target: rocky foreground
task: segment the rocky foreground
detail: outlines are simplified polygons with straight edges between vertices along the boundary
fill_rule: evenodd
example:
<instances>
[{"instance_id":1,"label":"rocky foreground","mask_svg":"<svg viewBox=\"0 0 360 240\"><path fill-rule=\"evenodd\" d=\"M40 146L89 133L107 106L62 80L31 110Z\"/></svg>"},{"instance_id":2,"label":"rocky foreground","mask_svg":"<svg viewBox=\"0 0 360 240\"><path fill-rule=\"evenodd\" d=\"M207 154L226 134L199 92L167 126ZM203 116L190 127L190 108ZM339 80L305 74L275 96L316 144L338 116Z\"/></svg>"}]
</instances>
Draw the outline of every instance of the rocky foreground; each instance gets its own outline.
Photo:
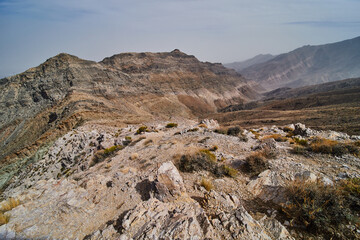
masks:
<instances>
[{"instance_id":1,"label":"rocky foreground","mask_svg":"<svg viewBox=\"0 0 360 240\"><path fill-rule=\"evenodd\" d=\"M324 233L312 219L325 211L317 207L305 221L287 214L291 209L286 189L291 183L314 184L325 187L360 178L360 162L358 149L359 137L331 131L316 131L299 124L282 127L276 126L245 130L236 128L220 129L216 121L206 120L201 123L187 120L179 120L173 123L159 122L121 128L115 128L93 123L88 123L69 132L44 148L40 149L36 158L11 179L3 193L2 210L6 219L0 229L0 239L302 239L311 237L317 239L342 239L359 237L358 216L356 210L352 214L356 221L345 221L337 225L330 219ZM320 140L333 148L315 148ZM12 207L4 210L9 198L14 202ZM333 207L326 202L322 206L328 208Z\"/></svg>"}]
</instances>

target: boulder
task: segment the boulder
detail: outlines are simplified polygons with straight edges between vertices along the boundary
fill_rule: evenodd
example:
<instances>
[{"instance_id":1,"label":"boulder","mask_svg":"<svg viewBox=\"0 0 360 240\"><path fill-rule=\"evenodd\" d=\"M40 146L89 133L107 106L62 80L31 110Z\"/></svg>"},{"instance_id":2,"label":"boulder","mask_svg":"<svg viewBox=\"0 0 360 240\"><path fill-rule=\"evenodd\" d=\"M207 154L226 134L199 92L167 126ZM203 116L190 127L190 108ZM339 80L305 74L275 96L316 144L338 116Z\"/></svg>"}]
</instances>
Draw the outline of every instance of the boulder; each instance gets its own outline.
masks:
<instances>
[{"instance_id":1,"label":"boulder","mask_svg":"<svg viewBox=\"0 0 360 240\"><path fill-rule=\"evenodd\" d=\"M160 166L158 170L157 175L155 182L155 197L162 201L171 201L175 199L183 194L185 194L186 190L183 180L179 172L173 163L169 161L164 163Z\"/></svg>"}]
</instances>

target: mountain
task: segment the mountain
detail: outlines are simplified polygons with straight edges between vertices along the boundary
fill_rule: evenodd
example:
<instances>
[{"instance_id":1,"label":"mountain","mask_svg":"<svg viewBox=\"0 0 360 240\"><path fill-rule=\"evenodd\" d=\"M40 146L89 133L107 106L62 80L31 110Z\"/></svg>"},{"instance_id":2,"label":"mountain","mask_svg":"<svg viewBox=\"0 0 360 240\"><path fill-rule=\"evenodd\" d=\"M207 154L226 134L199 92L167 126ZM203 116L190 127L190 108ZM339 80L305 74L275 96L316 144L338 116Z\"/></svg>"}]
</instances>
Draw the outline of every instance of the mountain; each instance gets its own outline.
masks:
<instances>
[{"instance_id":1,"label":"mountain","mask_svg":"<svg viewBox=\"0 0 360 240\"><path fill-rule=\"evenodd\" d=\"M246 80L233 70L228 69L219 64L198 61L194 56L188 55L178 50L164 53L126 53L115 55L97 63L92 61L84 60L68 54L61 54L49 59L38 67L32 68L23 73L0 80L0 160L0 166L5 165L9 166L10 159L15 163L15 159L23 159L30 156L38 147L48 143L52 140L86 121L103 121L107 124L118 125L126 123L139 123L153 119L167 119L174 117L194 118L210 112L214 112L230 104L244 102L254 99L258 96L257 92L250 86Z\"/></svg>"},{"instance_id":2,"label":"mountain","mask_svg":"<svg viewBox=\"0 0 360 240\"><path fill-rule=\"evenodd\" d=\"M259 83L266 89L271 90L282 87L297 87L316 84L357 77L360 77L360 37L330 44L314 46L305 46L284 54L279 55L272 59L266 62L251 66L240 71L242 75Z\"/></svg>"},{"instance_id":3,"label":"mountain","mask_svg":"<svg viewBox=\"0 0 360 240\"><path fill-rule=\"evenodd\" d=\"M269 54L260 54L248 60L247 60L239 62L236 62L224 64L225 67L233 69L239 72L251 66L262 63L266 62L274 58L276 56Z\"/></svg>"}]
</instances>

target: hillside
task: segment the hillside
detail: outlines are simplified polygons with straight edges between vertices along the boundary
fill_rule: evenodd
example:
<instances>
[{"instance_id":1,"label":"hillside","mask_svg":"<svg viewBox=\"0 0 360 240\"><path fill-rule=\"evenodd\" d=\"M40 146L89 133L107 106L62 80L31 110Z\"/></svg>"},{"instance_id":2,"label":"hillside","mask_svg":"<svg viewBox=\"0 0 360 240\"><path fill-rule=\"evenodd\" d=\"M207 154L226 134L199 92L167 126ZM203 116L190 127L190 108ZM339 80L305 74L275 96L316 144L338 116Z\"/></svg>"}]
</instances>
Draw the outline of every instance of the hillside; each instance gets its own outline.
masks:
<instances>
[{"instance_id":1,"label":"hillside","mask_svg":"<svg viewBox=\"0 0 360 240\"><path fill-rule=\"evenodd\" d=\"M257 92L248 84L246 80L234 71L227 69L220 64L204 63L199 61L193 56L175 50L168 53L125 53L106 58L99 63L82 59L68 54L61 54L49 59L38 67L32 68L23 73L0 80L0 166L7 166L1 170L11 175L15 173L17 168L22 165L18 160L28 162L39 147L48 144L59 136L87 121L102 121L113 126L122 126L127 123L139 123L156 119L167 119L174 117L195 118L204 114L213 112L230 104L244 102L254 99L258 96Z\"/></svg>"},{"instance_id":2,"label":"hillside","mask_svg":"<svg viewBox=\"0 0 360 240\"><path fill-rule=\"evenodd\" d=\"M231 105L221 110L224 113L212 114L210 115L221 123L227 125L238 125L251 127L276 124L279 125L300 121L305 123L315 129L329 129L346 132L350 134L360 134L359 128L360 124L360 79L356 78L297 88L280 88L269 92L263 93L263 99L247 103Z\"/></svg>"},{"instance_id":3,"label":"hillside","mask_svg":"<svg viewBox=\"0 0 360 240\"><path fill-rule=\"evenodd\" d=\"M224 64L225 67L233 69L239 72L251 66L262 63L266 62L274 58L276 56L269 54L260 54L250 59L244 60L246 61L236 62Z\"/></svg>"},{"instance_id":4,"label":"hillside","mask_svg":"<svg viewBox=\"0 0 360 240\"><path fill-rule=\"evenodd\" d=\"M281 54L270 60L260 64L254 65L239 71L242 75L259 83L268 90L271 90L282 87L297 87L316 84L323 83L349 78L360 77L360 37L357 38L329 44L314 46L305 46L294 50L288 53Z\"/></svg>"}]
</instances>

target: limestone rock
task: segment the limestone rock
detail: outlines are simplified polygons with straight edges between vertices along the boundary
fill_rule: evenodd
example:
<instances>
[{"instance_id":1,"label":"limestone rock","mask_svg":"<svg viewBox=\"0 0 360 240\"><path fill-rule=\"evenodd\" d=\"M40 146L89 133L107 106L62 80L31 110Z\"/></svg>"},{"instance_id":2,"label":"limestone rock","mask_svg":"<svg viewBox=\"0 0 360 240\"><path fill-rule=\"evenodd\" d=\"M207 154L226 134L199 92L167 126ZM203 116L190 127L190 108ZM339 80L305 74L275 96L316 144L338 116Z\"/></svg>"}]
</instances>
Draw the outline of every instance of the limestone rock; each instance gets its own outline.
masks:
<instances>
[{"instance_id":1,"label":"limestone rock","mask_svg":"<svg viewBox=\"0 0 360 240\"><path fill-rule=\"evenodd\" d=\"M204 119L200 121L200 124L204 124L206 125L208 129L216 129L220 127L217 121L212 119Z\"/></svg>"},{"instance_id":2,"label":"limestone rock","mask_svg":"<svg viewBox=\"0 0 360 240\"><path fill-rule=\"evenodd\" d=\"M198 203L189 199L182 201L170 203L165 203L153 198L140 204L126 214L121 223L121 239L204 239L220 239L211 225L205 213Z\"/></svg>"},{"instance_id":3,"label":"limestone rock","mask_svg":"<svg viewBox=\"0 0 360 240\"><path fill-rule=\"evenodd\" d=\"M157 174L157 178L155 181L155 187L156 191L155 195L159 200L164 201L169 201L174 199L177 197L181 196L186 190L181 176L177 169L172 162L169 161L162 164L158 170Z\"/></svg>"}]
</instances>

